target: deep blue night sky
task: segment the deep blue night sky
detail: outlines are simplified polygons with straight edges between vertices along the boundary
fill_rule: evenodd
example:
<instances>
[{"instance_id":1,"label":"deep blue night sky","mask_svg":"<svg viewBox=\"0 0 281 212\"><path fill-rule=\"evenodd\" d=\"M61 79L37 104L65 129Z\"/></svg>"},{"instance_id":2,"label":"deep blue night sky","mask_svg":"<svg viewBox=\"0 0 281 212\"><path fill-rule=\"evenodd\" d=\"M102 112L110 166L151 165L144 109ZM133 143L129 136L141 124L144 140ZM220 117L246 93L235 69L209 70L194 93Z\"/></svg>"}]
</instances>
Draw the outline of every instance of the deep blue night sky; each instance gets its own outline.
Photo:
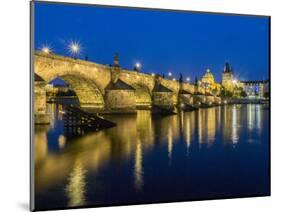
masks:
<instances>
[{"instance_id":1,"label":"deep blue night sky","mask_svg":"<svg viewBox=\"0 0 281 212\"><path fill-rule=\"evenodd\" d=\"M195 76L201 77L205 72L206 68L210 68L217 81L221 82L221 74L225 62L229 61L234 70L237 77L242 80L268 79L268 23L269 19L265 17L257 17L194 13L120 8L104 8L93 6L65 5L40 3L35 3L35 46L38 50L44 45L50 45L55 54L69 55L67 48L71 40L80 42L82 49L80 58L88 57L92 61L104 64L112 64L114 52L118 52L121 66L125 68L132 68L136 61L141 62L143 72L151 73L153 72L167 75L170 70L178 78L179 72L183 73L184 77L189 77L193 80Z\"/></svg>"}]
</instances>

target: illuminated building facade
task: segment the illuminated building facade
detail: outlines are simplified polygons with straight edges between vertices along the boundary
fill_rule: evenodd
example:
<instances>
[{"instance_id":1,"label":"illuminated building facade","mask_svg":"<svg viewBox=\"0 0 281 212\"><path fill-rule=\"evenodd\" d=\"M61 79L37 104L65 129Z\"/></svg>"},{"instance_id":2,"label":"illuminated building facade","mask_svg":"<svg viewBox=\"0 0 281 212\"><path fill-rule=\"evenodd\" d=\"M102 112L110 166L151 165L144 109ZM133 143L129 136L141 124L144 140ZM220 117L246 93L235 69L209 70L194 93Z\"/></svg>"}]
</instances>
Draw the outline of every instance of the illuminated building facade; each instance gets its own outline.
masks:
<instances>
[{"instance_id":1,"label":"illuminated building facade","mask_svg":"<svg viewBox=\"0 0 281 212\"><path fill-rule=\"evenodd\" d=\"M220 84L215 82L215 79L212 73L211 74L211 70L208 68L206 71L206 72L201 79L200 83L205 89L207 91L210 93L215 94L215 95L219 93L221 89L221 85Z\"/></svg>"},{"instance_id":2,"label":"illuminated building facade","mask_svg":"<svg viewBox=\"0 0 281 212\"><path fill-rule=\"evenodd\" d=\"M229 91L233 91L235 86L234 84L235 80L234 76L233 71L230 66L228 62L226 62L224 68L222 75L222 85L224 88L225 89Z\"/></svg>"}]
</instances>

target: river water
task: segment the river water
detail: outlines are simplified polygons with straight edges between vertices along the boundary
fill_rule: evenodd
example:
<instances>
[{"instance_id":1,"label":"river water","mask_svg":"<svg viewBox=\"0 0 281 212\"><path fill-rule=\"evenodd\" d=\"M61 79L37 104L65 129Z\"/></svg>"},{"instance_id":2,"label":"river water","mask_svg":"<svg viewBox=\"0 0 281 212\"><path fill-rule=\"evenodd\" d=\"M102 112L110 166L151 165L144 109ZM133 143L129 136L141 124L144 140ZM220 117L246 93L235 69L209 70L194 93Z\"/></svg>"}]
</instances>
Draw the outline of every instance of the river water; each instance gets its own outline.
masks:
<instances>
[{"instance_id":1,"label":"river water","mask_svg":"<svg viewBox=\"0 0 281 212\"><path fill-rule=\"evenodd\" d=\"M106 116L107 119L117 123L117 127L112 128L79 136L68 136L64 131L62 116L62 105L54 104L48 104L48 111L51 115L51 124L47 126L36 126L35 133L35 203L37 209L53 209L67 207L96 206L176 201L269 195L269 111L267 106L259 105L230 105L199 110L166 117L152 117L150 111L141 110L135 115L116 115Z\"/></svg>"}]
</instances>

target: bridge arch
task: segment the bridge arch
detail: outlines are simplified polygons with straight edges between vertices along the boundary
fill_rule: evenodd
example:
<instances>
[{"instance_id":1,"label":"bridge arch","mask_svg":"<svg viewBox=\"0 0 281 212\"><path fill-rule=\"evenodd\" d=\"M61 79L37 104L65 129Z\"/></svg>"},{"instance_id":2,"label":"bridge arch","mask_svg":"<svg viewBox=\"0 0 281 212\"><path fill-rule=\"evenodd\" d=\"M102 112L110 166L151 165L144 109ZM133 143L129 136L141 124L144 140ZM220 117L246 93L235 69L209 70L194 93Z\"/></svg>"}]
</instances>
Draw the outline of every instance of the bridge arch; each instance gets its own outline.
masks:
<instances>
[{"instance_id":1,"label":"bridge arch","mask_svg":"<svg viewBox=\"0 0 281 212\"><path fill-rule=\"evenodd\" d=\"M59 78L66 82L70 87L76 94L79 101L79 103L81 107L97 109L103 109L104 107L104 98L101 91L99 89L93 81L87 78L80 74L65 74L61 75L56 75L53 79L49 80L49 82L55 79L55 78Z\"/></svg>"}]
</instances>

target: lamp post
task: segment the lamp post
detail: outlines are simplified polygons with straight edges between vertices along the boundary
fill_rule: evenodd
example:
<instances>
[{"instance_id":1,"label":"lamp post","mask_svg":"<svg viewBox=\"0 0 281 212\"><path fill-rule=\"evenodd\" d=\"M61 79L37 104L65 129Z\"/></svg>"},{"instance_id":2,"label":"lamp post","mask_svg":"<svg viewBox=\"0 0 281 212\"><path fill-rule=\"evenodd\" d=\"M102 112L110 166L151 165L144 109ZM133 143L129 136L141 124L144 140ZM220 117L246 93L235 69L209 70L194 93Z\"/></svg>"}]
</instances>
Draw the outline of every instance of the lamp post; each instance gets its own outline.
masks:
<instances>
[{"instance_id":1,"label":"lamp post","mask_svg":"<svg viewBox=\"0 0 281 212\"><path fill-rule=\"evenodd\" d=\"M141 63L140 62L136 62L135 64L135 68L134 69L139 72L140 72L141 67Z\"/></svg>"}]
</instances>

